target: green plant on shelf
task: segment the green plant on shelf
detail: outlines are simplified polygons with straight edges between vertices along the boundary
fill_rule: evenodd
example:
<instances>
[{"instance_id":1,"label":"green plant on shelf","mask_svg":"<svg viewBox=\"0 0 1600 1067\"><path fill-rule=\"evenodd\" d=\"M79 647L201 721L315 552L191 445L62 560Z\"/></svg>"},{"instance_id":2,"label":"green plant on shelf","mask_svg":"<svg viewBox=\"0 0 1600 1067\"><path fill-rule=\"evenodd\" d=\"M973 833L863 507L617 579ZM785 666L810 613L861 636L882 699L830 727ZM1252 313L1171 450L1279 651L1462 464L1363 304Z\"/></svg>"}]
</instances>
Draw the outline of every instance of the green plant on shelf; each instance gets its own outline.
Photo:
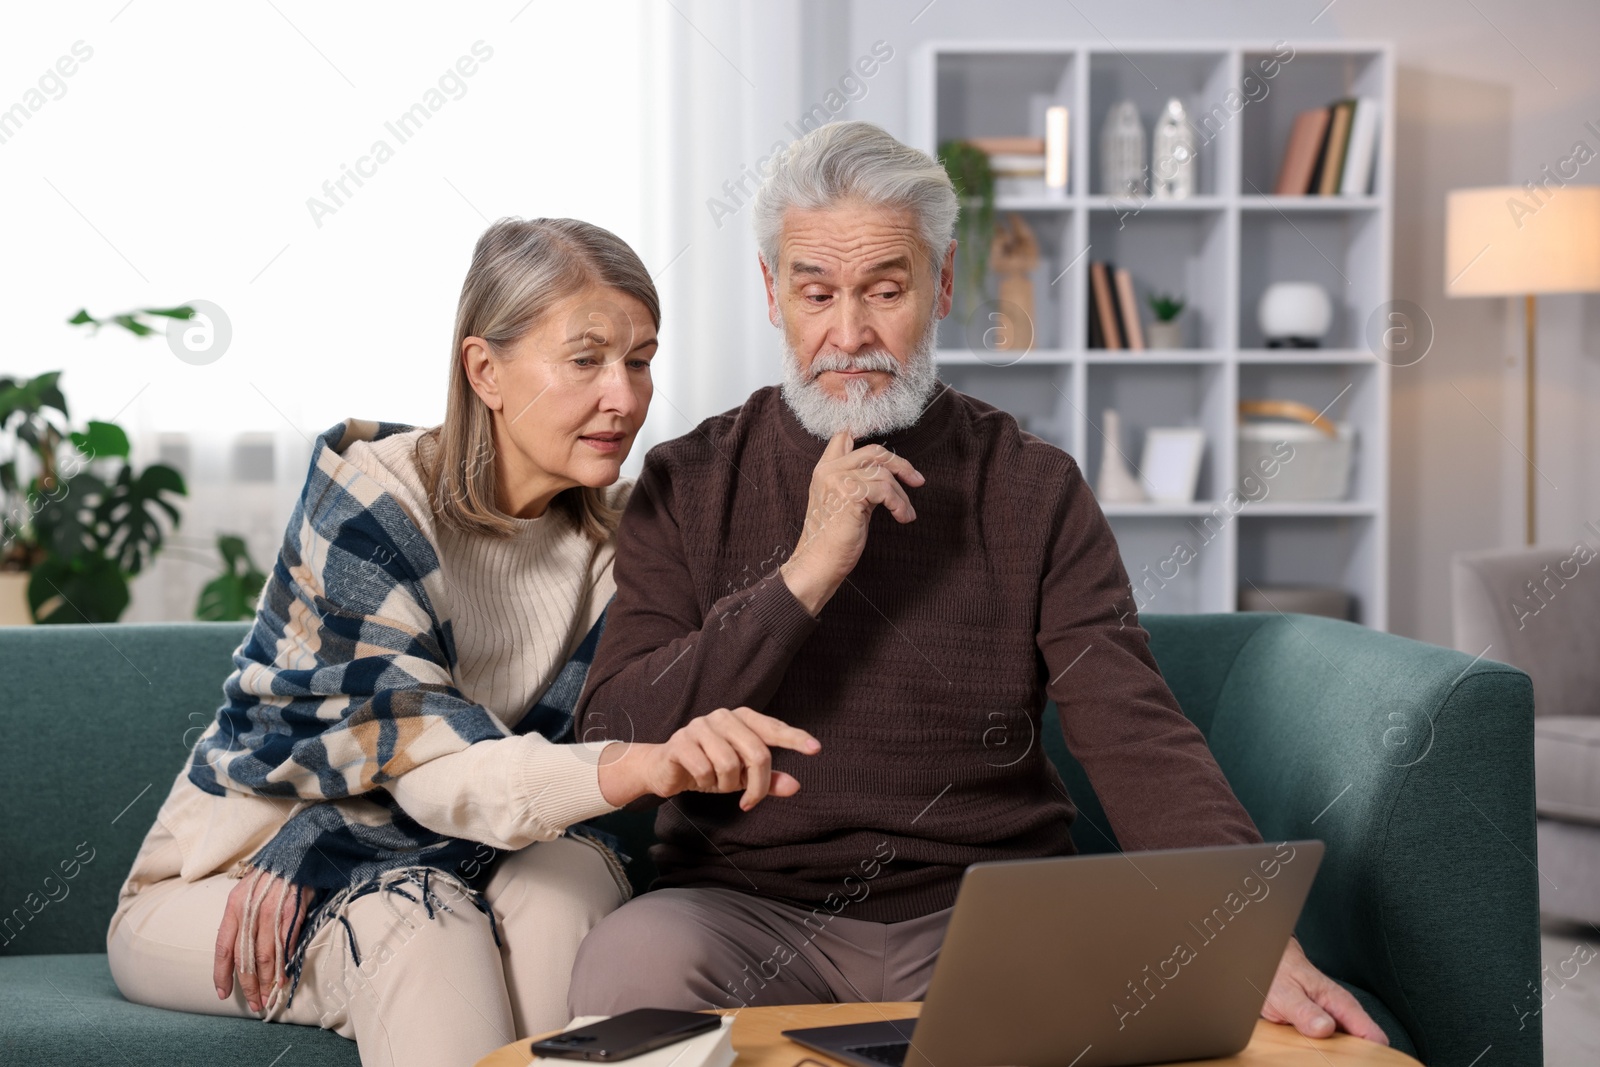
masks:
<instances>
[{"instance_id":1,"label":"green plant on shelf","mask_svg":"<svg viewBox=\"0 0 1600 1067\"><path fill-rule=\"evenodd\" d=\"M957 223L958 263L965 266L964 274L959 276L964 285L968 308L974 308L985 298L990 246L995 230L995 178L987 153L966 141L948 140L941 144L938 152L941 163L952 181L960 206Z\"/></svg>"},{"instance_id":2,"label":"green plant on shelf","mask_svg":"<svg viewBox=\"0 0 1600 1067\"><path fill-rule=\"evenodd\" d=\"M1148 302L1158 322L1166 323L1175 321L1182 312L1186 306L1186 301L1180 296L1156 292L1149 295Z\"/></svg>"}]
</instances>

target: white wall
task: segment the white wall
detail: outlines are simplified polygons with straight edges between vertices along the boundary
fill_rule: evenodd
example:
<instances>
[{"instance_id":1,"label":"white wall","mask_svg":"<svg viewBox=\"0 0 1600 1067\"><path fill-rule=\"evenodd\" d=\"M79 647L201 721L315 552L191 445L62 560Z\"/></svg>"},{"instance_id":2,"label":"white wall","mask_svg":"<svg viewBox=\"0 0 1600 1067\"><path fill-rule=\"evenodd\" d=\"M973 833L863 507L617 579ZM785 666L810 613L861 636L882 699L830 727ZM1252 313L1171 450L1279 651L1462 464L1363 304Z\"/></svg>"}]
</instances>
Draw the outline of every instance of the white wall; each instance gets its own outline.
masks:
<instances>
[{"instance_id":1,"label":"white wall","mask_svg":"<svg viewBox=\"0 0 1600 1067\"><path fill-rule=\"evenodd\" d=\"M952 0L849 0L842 50L848 54L882 38L907 56L928 39L1055 38L1117 43L1150 39L1393 40L1399 69L1394 296L1421 304L1437 327L1438 340L1422 363L1393 372L1390 629L1440 644L1450 644L1448 558L1456 550L1522 543L1523 464L1510 443L1523 440L1521 302L1443 297L1442 258L1443 196L1452 187L1525 182L1566 156L1580 137L1600 151L1600 140L1582 127L1591 119L1600 127L1600 68L1592 54L1600 35L1600 5L1578 0L1477 0L1471 5L1452 0L1239 0L1199 4L1180 0L1014 0L1003 5ZM1540 299L1539 467L1559 488L1541 484L1540 541L1571 544L1584 521L1600 518L1600 331L1600 297L1568 295ZM904 136L908 131L906 81L881 85L849 112ZM1600 185L1600 160L1577 180Z\"/></svg>"}]
</instances>

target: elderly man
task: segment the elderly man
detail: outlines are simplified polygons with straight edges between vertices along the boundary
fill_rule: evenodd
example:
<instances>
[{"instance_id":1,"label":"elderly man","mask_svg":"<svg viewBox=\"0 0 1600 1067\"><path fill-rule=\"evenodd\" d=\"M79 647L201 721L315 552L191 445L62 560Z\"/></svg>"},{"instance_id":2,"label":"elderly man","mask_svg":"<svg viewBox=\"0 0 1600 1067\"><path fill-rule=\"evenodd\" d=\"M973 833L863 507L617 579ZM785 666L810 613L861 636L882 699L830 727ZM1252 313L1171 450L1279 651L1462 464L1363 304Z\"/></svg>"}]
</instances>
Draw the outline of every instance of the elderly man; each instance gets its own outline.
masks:
<instances>
[{"instance_id":1,"label":"elderly man","mask_svg":"<svg viewBox=\"0 0 1600 1067\"><path fill-rule=\"evenodd\" d=\"M1165 683L1128 604L1131 586L1112 533L1073 457L1020 429L1012 416L939 383L932 362L936 323L951 309L957 198L941 166L870 124L850 121L821 127L790 146L758 194L753 213L771 322L783 330L784 381L649 453L618 533L616 596L578 712L583 736L657 742L704 714L736 719L757 708L815 736L821 747L769 752L751 733L703 771L746 794L681 794L658 811L657 886L604 919L581 946L568 1004L575 1014L610 1013L646 1005L697 1008L779 1003L918 999L924 994L962 872L971 862L1069 855L1074 808L1041 746L1033 743L1046 698L1056 700L1067 745L1089 773L1121 845L1128 850L1255 842L1261 837ZM1318 1037L1343 1029L1387 1042L1352 996L1315 969L1291 939L1262 1013ZM799 791L758 804L774 780L787 791Z\"/></svg>"}]
</instances>

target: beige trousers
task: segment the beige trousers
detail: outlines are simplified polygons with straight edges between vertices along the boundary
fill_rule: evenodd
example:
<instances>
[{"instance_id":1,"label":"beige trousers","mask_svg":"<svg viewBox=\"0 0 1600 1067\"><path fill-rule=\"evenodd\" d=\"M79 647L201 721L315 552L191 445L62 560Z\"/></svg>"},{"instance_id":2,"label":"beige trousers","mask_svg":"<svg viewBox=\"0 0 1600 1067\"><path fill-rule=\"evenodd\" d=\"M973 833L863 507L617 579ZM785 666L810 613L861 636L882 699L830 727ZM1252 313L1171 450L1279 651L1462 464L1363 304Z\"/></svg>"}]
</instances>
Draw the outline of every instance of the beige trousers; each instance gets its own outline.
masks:
<instances>
[{"instance_id":1,"label":"beige trousers","mask_svg":"<svg viewBox=\"0 0 1600 1067\"><path fill-rule=\"evenodd\" d=\"M354 900L346 911L361 962L353 962L343 924L326 923L308 946L301 981L290 1006L273 1010L271 1020L319 1026L356 1040L364 1067L472 1065L485 1054L522 1036L559 1028L569 1021L565 1000L578 945L590 929L625 900L624 891L597 847L579 838L565 837L535 844L503 858L483 893L499 923L501 945L497 948L488 918L444 878L433 884L451 909L428 918L422 905L383 891ZM108 935L109 964L116 984L128 1000L169 1010L252 1017L237 983L229 1000L218 999L212 980L215 941L228 894L239 882L222 874L190 882L172 878L143 888L116 914Z\"/></svg>"}]
</instances>

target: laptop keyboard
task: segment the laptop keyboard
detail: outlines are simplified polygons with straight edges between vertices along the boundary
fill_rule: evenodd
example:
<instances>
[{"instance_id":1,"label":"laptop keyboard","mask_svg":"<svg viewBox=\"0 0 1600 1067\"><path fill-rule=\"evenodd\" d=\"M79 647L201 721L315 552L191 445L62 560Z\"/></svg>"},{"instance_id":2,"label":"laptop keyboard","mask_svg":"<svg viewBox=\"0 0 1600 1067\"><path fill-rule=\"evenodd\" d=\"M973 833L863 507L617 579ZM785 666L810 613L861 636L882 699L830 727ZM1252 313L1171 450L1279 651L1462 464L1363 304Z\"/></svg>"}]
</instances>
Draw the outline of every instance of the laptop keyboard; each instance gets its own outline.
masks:
<instances>
[{"instance_id":1,"label":"laptop keyboard","mask_svg":"<svg viewBox=\"0 0 1600 1067\"><path fill-rule=\"evenodd\" d=\"M910 1044L902 1041L889 1043L849 1046L846 1051L865 1057L892 1067L902 1067Z\"/></svg>"}]
</instances>

